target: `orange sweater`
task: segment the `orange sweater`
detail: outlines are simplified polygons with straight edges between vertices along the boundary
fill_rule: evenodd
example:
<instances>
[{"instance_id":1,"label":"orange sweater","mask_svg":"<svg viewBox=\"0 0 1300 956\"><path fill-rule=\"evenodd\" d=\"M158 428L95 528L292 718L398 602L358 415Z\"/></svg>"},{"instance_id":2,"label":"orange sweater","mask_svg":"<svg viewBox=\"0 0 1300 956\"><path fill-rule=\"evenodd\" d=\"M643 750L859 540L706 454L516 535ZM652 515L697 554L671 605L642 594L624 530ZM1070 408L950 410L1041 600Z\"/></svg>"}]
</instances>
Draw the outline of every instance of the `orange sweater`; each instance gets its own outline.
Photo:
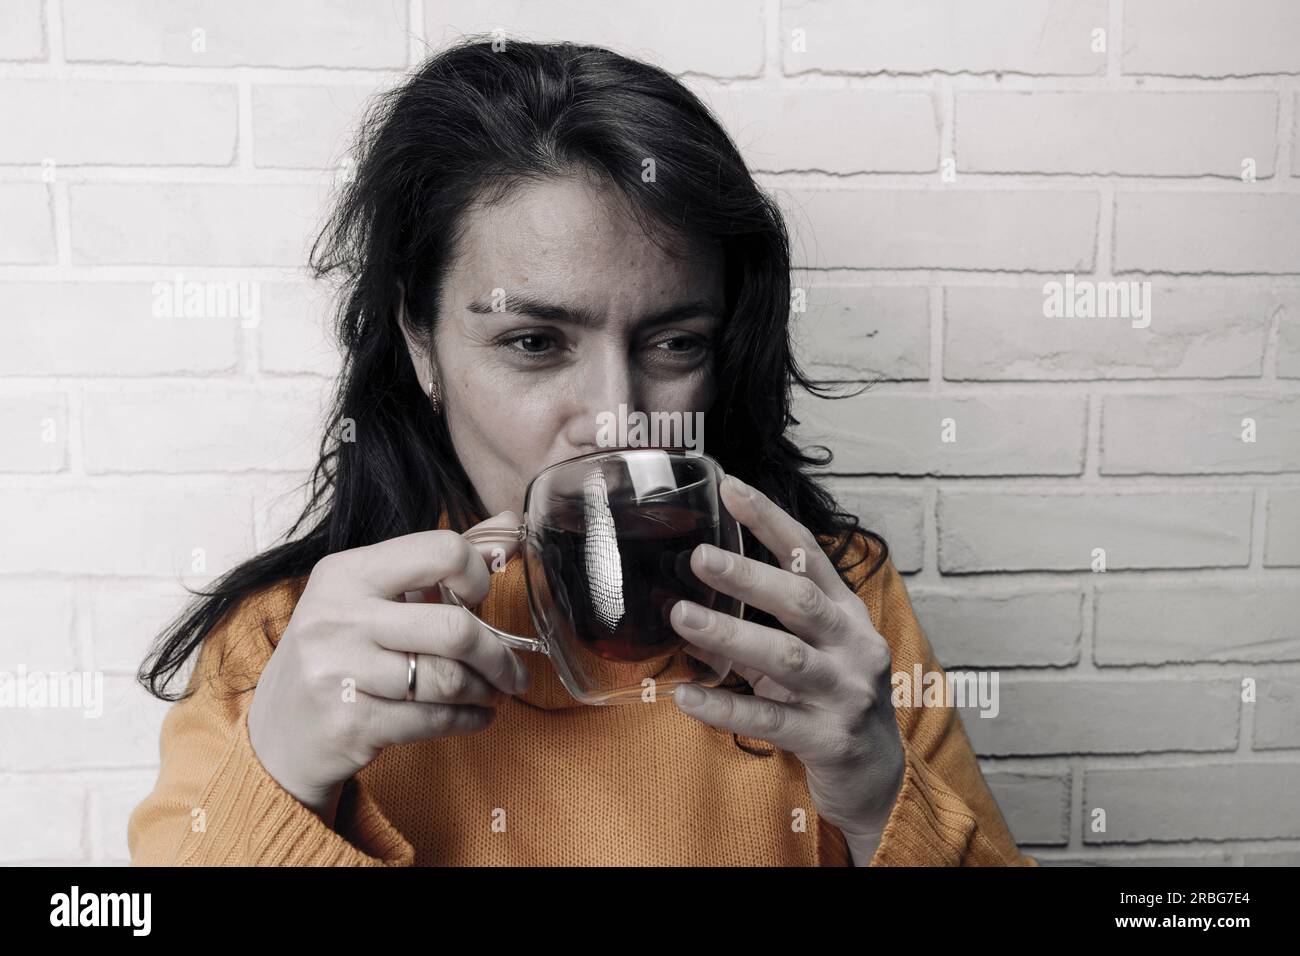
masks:
<instances>
[{"instance_id":1,"label":"orange sweater","mask_svg":"<svg viewBox=\"0 0 1300 956\"><path fill-rule=\"evenodd\" d=\"M815 812L798 758L755 739L739 738L772 756L758 757L736 747L731 736L684 714L667 698L645 706L584 706L565 691L547 657L520 650L534 677L528 693L502 702L494 722L482 732L390 747L345 784L333 828L282 788L263 768L250 744L246 720L252 693L231 694L233 688L252 687L290 617L307 579L299 577L252 596L223 620L205 641L189 683L193 695L173 705L162 726L160 774L155 788L129 817L128 838L133 865L853 865L843 835ZM896 708L906 765L902 787L871 865L1038 865L1019 852L988 789L957 713L942 707ZM857 589L892 653L892 670L940 669L915 617L902 580L890 561ZM536 636L527 607L521 560L517 556L493 576L489 595L479 610L486 620L512 633Z\"/></svg>"}]
</instances>

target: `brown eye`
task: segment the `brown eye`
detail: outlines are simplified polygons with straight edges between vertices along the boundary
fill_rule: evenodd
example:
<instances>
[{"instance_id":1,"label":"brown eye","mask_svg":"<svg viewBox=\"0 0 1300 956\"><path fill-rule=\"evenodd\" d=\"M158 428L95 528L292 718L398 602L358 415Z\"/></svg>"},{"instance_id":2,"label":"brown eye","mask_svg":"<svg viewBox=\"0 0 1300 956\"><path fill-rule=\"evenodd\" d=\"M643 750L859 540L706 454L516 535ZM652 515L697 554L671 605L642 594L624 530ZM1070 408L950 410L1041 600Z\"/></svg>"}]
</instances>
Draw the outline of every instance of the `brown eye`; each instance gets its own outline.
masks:
<instances>
[{"instance_id":1,"label":"brown eye","mask_svg":"<svg viewBox=\"0 0 1300 956\"><path fill-rule=\"evenodd\" d=\"M698 357L708 350L708 342L696 336L674 336L655 343L654 348L662 354L685 357Z\"/></svg>"},{"instance_id":2,"label":"brown eye","mask_svg":"<svg viewBox=\"0 0 1300 956\"><path fill-rule=\"evenodd\" d=\"M544 350L544 344L540 347L537 347L539 343L545 343L548 339L542 336L528 335L515 340L523 346L523 351L530 352L536 352Z\"/></svg>"},{"instance_id":3,"label":"brown eye","mask_svg":"<svg viewBox=\"0 0 1300 956\"><path fill-rule=\"evenodd\" d=\"M553 350L548 347L556 342L553 336L537 333L527 333L507 338L498 342L499 347L516 356L521 356L529 360L546 357Z\"/></svg>"}]
</instances>

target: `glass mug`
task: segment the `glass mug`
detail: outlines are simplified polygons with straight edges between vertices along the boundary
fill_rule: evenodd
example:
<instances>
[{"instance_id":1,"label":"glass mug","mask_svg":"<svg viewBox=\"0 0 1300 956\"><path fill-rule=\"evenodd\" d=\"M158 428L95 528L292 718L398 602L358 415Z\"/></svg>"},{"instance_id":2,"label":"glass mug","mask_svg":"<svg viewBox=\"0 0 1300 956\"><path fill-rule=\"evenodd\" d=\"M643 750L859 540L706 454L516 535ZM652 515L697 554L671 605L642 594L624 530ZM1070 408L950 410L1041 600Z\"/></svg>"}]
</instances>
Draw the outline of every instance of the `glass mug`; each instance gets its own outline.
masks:
<instances>
[{"instance_id":1,"label":"glass mug","mask_svg":"<svg viewBox=\"0 0 1300 956\"><path fill-rule=\"evenodd\" d=\"M588 454L549 466L528 482L522 524L514 529L471 529L463 535L471 542L520 541L529 608L539 638L516 636L478 620L508 645L547 654L566 690L581 703L596 705L634 703L657 698L683 682L715 687L730 674L731 662L685 642L674 630L668 617L677 600L688 599L725 615L743 616L744 603L704 584L689 568L694 547L704 542L739 555L743 554L741 528L722 503L718 488L725 473L716 461L703 453L663 448L619 448ZM439 584L445 602L466 607L449 586ZM646 696L647 678L653 678L653 696Z\"/></svg>"}]
</instances>

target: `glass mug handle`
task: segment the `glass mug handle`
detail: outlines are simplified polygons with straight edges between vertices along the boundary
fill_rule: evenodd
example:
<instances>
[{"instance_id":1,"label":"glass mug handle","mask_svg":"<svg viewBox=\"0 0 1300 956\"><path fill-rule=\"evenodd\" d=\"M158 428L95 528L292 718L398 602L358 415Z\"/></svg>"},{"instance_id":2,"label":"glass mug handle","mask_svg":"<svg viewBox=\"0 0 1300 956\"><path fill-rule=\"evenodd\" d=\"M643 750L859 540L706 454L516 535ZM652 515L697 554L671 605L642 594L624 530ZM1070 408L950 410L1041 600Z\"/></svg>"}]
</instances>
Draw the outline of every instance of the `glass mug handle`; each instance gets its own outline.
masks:
<instances>
[{"instance_id":1,"label":"glass mug handle","mask_svg":"<svg viewBox=\"0 0 1300 956\"><path fill-rule=\"evenodd\" d=\"M486 628L509 646L549 655L549 649L545 641L539 638L530 638L512 634L499 629L485 621L480 616L469 609L450 587L439 581L439 588L445 602L450 603L465 609ZM471 543L498 542L504 544L523 541L527 536L526 525L522 524L512 530L497 528L472 528L461 535Z\"/></svg>"}]
</instances>

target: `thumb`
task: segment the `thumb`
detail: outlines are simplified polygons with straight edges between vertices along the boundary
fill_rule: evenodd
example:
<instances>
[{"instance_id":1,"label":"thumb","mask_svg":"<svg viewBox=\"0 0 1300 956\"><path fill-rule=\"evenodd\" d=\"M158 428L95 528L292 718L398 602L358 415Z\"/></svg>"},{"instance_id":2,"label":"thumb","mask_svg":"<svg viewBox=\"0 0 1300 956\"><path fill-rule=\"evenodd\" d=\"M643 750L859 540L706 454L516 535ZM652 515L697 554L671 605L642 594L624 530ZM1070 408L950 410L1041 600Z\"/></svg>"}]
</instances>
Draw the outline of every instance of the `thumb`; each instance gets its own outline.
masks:
<instances>
[{"instance_id":1,"label":"thumb","mask_svg":"<svg viewBox=\"0 0 1300 956\"><path fill-rule=\"evenodd\" d=\"M506 562L520 551L520 543L516 531L523 521L520 515L512 510L506 510L473 526L465 532L465 536L484 557L492 571L500 570Z\"/></svg>"},{"instance_id":2,"label":"thumb","mask_svg":"<svg viewBox=\"0 0 1300 956\"><path fill-rule=\"evenodd\" d=\"M483 558L491 573L503 569L506 563L519 552L520 543L514 531L524 522L517 512L507 509L469 528L463 535ZM430 603L443 603L440 588L434 587L407 593L406 600ZM486 595L462 594L461 598L470 606L476 606Z\"/></svg>"}]
</instances>

